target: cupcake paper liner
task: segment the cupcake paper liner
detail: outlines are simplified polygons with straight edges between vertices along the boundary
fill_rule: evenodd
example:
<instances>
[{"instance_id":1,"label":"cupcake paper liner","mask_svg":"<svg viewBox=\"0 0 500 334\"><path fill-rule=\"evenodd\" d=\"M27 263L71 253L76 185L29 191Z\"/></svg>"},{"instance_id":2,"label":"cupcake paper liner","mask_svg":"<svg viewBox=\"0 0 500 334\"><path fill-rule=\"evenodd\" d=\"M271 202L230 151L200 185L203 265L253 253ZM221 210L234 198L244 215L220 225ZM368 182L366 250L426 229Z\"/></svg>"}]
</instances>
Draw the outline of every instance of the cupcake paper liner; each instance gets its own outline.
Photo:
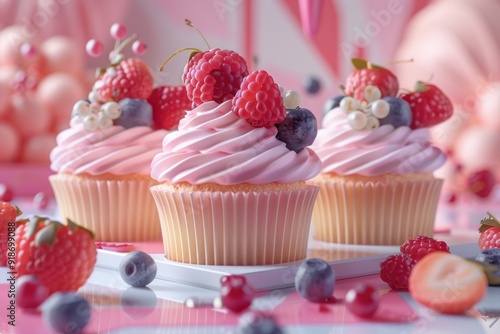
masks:
<instances>
[{"instance_id":1,"label":"cupcake paper liner","mask_svg":"<svg viewBox=\"0 0 500 334\"><path fill-rule=\"evenodd\" d=\"M161 185L150 188L159 212L166 258L174 261L194 264L215 265L259 265L283 263L305 259L312 212L318 188L310 186L303 190L250 192L184 191L172 190Z\"/></svg>"},{"instance_id":2,"label":"cupcake paper liner","mask_svg":"<svg viewBox=\"0 0 500 334\"><path fill-rule=\"evenodd\" d=\"M62 223L68 218L94 232L96 241L146 241L161 240L161 229L157 210L149 189L158 183L153 180L95 180L88 178L80 178L57 174L49 177L60 212Z\"/></svg>"},{"instance_id":3,"label":"cupcake paper liner","mask_svg":"<svg viewBox=\"0 0 500 334\"><path fill-rule=\"evenodd\" d=\"M434 226L437 207L443 180L436 179L425 181L412 181L388 183L372 182L336 182L320 180L313 180L309 183L320 187L312 217L313 237L317 240L333 243L373 245L400 245L409 238L419 235L433 236Z\"/></svg>"}]
</instances>

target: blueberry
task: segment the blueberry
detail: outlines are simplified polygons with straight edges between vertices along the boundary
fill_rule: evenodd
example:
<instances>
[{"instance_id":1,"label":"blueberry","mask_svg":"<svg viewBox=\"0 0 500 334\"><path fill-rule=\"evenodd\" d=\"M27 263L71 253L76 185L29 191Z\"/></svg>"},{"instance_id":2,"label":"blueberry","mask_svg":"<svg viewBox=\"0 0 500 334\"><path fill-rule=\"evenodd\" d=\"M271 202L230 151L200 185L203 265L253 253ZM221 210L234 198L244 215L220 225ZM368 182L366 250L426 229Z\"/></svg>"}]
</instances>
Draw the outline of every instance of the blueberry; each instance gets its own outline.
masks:
<instances>
[{"instance_id":1,"label":"blueberry","mask_svg":"<svg viewBox=\"0 0 500 334\"><path fill-rule=\"evenodd\" d=\"M321 84L319 80L316 77L312 76L307 76L304 81L303 84L304 89L307 93L311 94L315 94L319 92L321 88Z\"/></svg>"},{"instance_id":2,"label":"blueberry","mask_svg":"<svg viewBox=\"0 0 500 334\"><path fill-rule=\"evenodd\" d=\"M157 272L157 266L155 262L152 257L148 254L141 251L134 251L127 254L122 260L119 267L121 276L124 281L128 284L135 287L144 287L153 281L156 276Z\"/></svg>"},{"instance_id":3,"label":"blueberry","mask_svg":"<svg viewBox=\"0 0 500 334\"><path fill-rule=\"evenodd\" d=\"M283 332L272 316L261 311L248 311L239 317L237 331L238 334L280 334Z\"/></svg>"},{"instance_id":4,"label":"blueberry","mask_svg":"<svg viewBox=\"0 0 500 334\"><path fill-rule=\"evenodd\" d=\"M484 250L476 257L476 261L494 265L499 265L500 267L500 248L492 248Z\"/></svg>"},{"instance_id":5,"label":"blueberry","mask_svg":"<svg viewBox=\"0 0 500 334\"><path fill-rule=\"evenodd\" d=\"M153 312L157 304L157 299L156 295L153 290L147 287L130 287L122 293L120 303L121 308L130 318L135 319L141 319Z\"/></svg>"},{"instance_id":6,"label":"blueberry","mask_svg":"<svg viewBox=\"0 0 500 334\"><path fill-rule=\"evenodd\" d=\"M153 119L152 106L146 101L141 99L125 98L118 103L122 109L120 117L115 120L115 125L120 125L126 128L129 128L137 126L152 126Z\"/></svg>"},{"instance_id":7,"label":"blueberry","mask_svg":"<svg viewBox=\"0 0 500 334\"><path fill-rule=\"evenodd\" d=\"M55 331L62 333L80 333L90 320L91 310L89 302L82 297L72 292L57 292L48 298L42 305L42 311L43 317L47 325Z\"/></svg>"},{"instance_id":8,"label":"blueberry","mask_svg":"<svg viewBox=\"0 0 500 334\"><path fill-rule=\"evenodd\" d=\"M340 103L340 101L346 96L344 95L337 95L327 100L324 105L323 110L323 115L326 115L327 113L335 108L339 107Z\"/></svg>"},{"instance_id":9,"label":"blueberry","mask_svg":"<svg viewBox=\"0 0 500 334\"><path fill-rule=\"evenodd\" d=\"M310 145L314 142L317 134L317 121L315 116L310 110L303 108L299 108L295 109L287 109L285 120L281 123L276 125L278 130L277 139L286 143L286 147L290 150L297 152Z\"/></svg>"},{"instance_id":10,"label":"blueberry","mask_svg":"<svg viewBox=\"0 0 500 334\"><path fill-rule=\"evenodd\" d=\"M321 259L315 258L305 260L299 267L295 277L295 287L298 293L304 298L312 302L323 302L332 296L334 288L335 278L335 273L328 263Z\"/></svg>"},{"instance_id":11,"label":"blueberry","mask_svg":"<svg viewBox=\"0 0 500 334\"><path fill-rule=\"evenodd\" d=\"M385 117L379 120L380 122L380 126L387 124L391 124L396 128L402 126L410 126L412 119L412 113L410 105L404 100L400 98L392 97L385 97L381 99L388 102L390 107L389 114Z\"/></svg>"}]
</instances>

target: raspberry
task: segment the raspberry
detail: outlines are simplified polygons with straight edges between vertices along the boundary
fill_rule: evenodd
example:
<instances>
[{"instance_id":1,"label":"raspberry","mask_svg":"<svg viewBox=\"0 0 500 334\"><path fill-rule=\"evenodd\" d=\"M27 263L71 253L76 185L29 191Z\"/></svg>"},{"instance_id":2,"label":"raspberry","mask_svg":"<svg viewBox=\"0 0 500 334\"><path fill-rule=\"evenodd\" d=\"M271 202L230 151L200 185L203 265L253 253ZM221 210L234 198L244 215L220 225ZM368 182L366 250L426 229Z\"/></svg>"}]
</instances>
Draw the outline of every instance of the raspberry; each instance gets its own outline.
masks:
<instances>
[{"instance_id":1,"label":"raspberry","mask_svg":"<svg viewBox=\"0 0 500 334\"><path fill-rule=\"evenodd\" d=\"M183 80L187 90L188 97L193 103L193 108L205 102L213 101L220 103L233 98L236 93L240 88L243 78L248 75L247 61L234 51L228 50L222 50L218 48L214 48L207 51L198 53L190 59L184 70L183 76Z\"/></svg>"},{"instance_id":2,"label":"raspberry","mask_svg":"<svg viewBox=\"0 0 500 334\"><path fill-rule=\"evenodd\" d=\"M411 271L413 267L416 263L412 258L405 254L398 254L396 255L392 255L385 259L380 265L380 276L383 281L387 283L391 289L398 290L408 290L408 281Z\"/></svg>"},{"instance_id":3,"label":"raspberry","mask_svg":"<svg viewBox=\"0 0 500 334\"><path fill-rule=\"evenodd\" d=\"M493 248L500 248L500 227L490 227L483 231L480 236L478 244L479 244L479 248L482 250Z\"/></svg>"},{"instance_id":4,"label":"raspberry","mask_svg":"<svg viewBox=\"0 0 500 334\"><path fill-rule=\"evenodd\" d=\"M450 252L447 244L443 241L438 241L432 238L425 236L418 236L408 240L400 247L400 252L409 256L416 261L418 261L428 254L435 251L439 251Z\"/></svg>"},{"instance_id":5,"label":"raspberry","mask_svg":"<svg viewBox=\"0 0 500 334\"><path fill-rule=\"evenodd\" d=\"M253 72L244 79L241 85L241 88L233 99L233 104L232 111L238 116L246 120L254 127L271 127L283 121L286 117L286 113L279 87L274 81L272 77L264 70L261 70Z\"/></svg>"}]
</instances>

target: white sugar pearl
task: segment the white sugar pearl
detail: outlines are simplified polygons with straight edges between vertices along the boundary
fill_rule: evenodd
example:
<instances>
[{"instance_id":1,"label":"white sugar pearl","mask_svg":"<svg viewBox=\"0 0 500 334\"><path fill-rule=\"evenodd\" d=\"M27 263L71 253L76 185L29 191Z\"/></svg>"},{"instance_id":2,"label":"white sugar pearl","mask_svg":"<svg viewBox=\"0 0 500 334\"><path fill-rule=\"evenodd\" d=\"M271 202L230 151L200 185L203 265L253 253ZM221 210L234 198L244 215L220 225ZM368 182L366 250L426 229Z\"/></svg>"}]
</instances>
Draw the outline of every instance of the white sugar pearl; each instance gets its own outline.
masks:
<instances>
[{"instance_id":1,"label":"white sugar pearl","mask_svg":"<svg viewBox=\"0 0 500 334\"><path fill-rule=\"evenodd\" d=\"M109 128L113 126L113 120L103 113L99 113L98 120L98 127L101 129L105 129Z\"/></svg>"},{"instance_id":2,"label":"white sugar pearl","mask_svg":"<svg viewBox=\"0 0 500 334\"><path fill-rule=\"evenodd\" d=\"M350 113L348 117L348 121L352 128L359 130L365 128L365 127L367 123L367 117L363 112L359 111L354 111Z\"/></svg>"},{"instance_id":3,"label":"white sugar pearl","mask_svg":"<svg viewBox=\"0 0 500 334\"><path fill-rule=\"evenodd\" d=\"M371 116L367 116L366 125L365 124L365 129L370 130L372 130L376 129L380 127L380 123L378 119L375 117Z\"/></svg>"},{"instance_id":4,"label":"white sugar pearl","mask_svg":"<svg viewBox=\"0 0 500 334\"><path fill-rule=\"evenodd\" d=\"M94 114L91 114L84 117L83 124L86 129L90 131L93 131L97 129L99 125L98 121L98 117Z\"/></svg>"},{"instance_id":5,"label":"white sugar pearl","mask_svg":"<svg viewBox=\"0 0 500 334\"><path fill-rule=\"evenodd\" d=\"M91 112L90 104L87 101L81 100L77 102L76 102L74 106L73 107L73 111L75 115L83 117L90 114Z\"/></svg>"},{"instance_id":6,"label":"white sugar pearl","mask_svg":"<svg viewBox=\"0 0 500 334\"><path fill-rule=\"evenodd\" d=\"M301 96L300 93L294 90L288 90L285 94L284 100L284 104L286 109L295 109L300 107L301 100Z\"/></svg>"},{"instance_id":7,"label":"white sugar pearl","mask_svg":"<svg viewBox=\"0 0 500 334\"><path fill-rule=\"evenodd\" d=\"M384 118L389 114L390 110L390 106L388 102L384 100L377 100L372 103L371 108L372 114L379 119Z\"/></svg>"},{"instance_id":8,"label":"white sugar pearl","mask_svg":"<svg viewBox=\"0 0 500 334\"><path fill-rule=\"evenodd\" d=\"M372 102L380 99L381 97L381 92L379 88L375 86L371 85L369 85L365 87L364 94L365 99L369 102Z\"/></svg>"},{"instance_id":9,"label":"white sugar pearl","mask_svg":"<svg viewBox=\"0 0 500 334\"><path fill-rule=\"evenodd\" d=\"M122 109L118 103L111 101L112 102L108 102L103 105L102 104L101 110L107 117L113 120L113 119L117 119L121 114L122 113Z\"/></svg>"},{"instance_id":10,"label":"white sugar pearl","mask_svg":"<svg viewBox=\"0 0 500 334\"><path fill-rule=\"evenodd\" d=\"M339 105L342 110L347 113L349 113L358 109L359 105L359 104L357 100L351 97L346 97L341 100Z\"/></svg>"},{"instance_id":11,"label":"white sugar pearl","mask_svg":"<svg viewBox=\"0 0 500 334\"><path fill-rule=\"evenodd\" d=\"M88 96L88 100L92 103L96 103L100 102L100 100L98 92L95 90L94 90L90 92Z\"/></svg>"}]
</instances>

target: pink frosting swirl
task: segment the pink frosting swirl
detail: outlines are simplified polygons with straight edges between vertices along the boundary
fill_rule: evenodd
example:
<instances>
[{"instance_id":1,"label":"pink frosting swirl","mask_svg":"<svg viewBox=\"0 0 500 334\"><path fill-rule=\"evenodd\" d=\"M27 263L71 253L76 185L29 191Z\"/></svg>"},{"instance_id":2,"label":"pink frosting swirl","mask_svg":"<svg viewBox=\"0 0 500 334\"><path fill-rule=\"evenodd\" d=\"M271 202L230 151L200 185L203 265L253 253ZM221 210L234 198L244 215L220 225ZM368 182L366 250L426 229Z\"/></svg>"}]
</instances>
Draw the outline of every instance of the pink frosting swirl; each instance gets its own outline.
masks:
<instances>
[{"instance_id":1,"label":"pink frosting swirl","mask_svg":"<svg viewBox=\"0 0 500 334\"><path fill-rule=\"evenodd\" d=\"M261 184L271 182L280 182L287 183L310 179L319 173L322 164L319 158L311 149L305 148L297 153L286 148L286 144L275 138L277 131L276 127L266 128L254 128L246 121L236 116L231 110L231 101L227 101L220 104L213 102L205 103L192 110L180 121L179 131L168 134L163 140L163 151L154 157L152 164L152 177L158 181L172 183L187 182L192 184L215 183L225 185L244 183Z\"/></svg>"},{"instance_id":2,"label":"pink frosting swirl","mask_svg":"<svg viewBox=\"0 0 500 334\"><path fill-rule=\"evenodd\" d=\"M140 126L127 129L121 126L113 126L105 130L87 131L78 120L73 119L70 128L63 131L57 136L57 146L50 152L51 170L58 172L70 172L75 174L86 173L93 175L108 173L118 175L133 174L150 175L151 170L150 166L152 158L161 151L162 138L169 132L165 130L154 130L150 127Z\"/></svg>"},{"instance_id":3,"label":"pink frosting swirl","mask_svg":"<svg viewBox=\"0 0 500 334\"><path fill-rule=\"evenodd\" d=\"M395 128L391 125L384 125L374 130L355 130L348 123L348 115L339 108L335 108L326 115L322 123L322 128L318 131L318 135L312 147L321 158L323 165L322 173L335 173L341 175L359 174L369 176L391 173L402 174L416 172L433 172L444 164L446 160L445 154L438 148L431 144L428 129L423 128L414 130L404 126Z\"/></svg>"}]
</instances>

